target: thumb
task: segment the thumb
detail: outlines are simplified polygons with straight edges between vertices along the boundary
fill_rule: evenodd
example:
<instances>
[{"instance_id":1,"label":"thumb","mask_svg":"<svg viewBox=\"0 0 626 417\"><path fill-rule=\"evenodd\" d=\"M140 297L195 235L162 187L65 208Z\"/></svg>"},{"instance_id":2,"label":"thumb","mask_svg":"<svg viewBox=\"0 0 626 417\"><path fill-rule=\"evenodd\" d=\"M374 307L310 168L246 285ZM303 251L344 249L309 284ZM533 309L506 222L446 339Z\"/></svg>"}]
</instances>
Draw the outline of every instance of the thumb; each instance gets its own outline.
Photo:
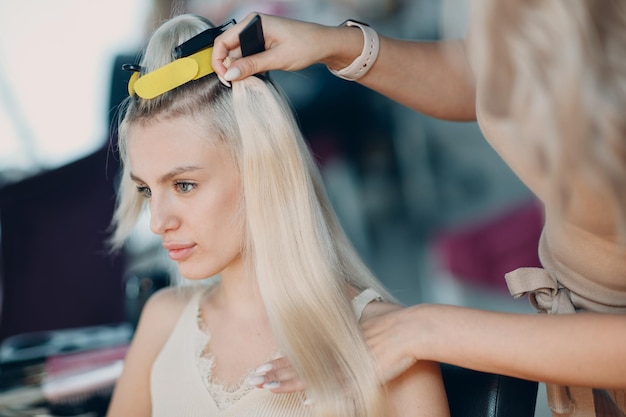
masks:
<instances>
[{"instance_id":1,"label":"thumb","mask_svg":"<svg viewBox=\"0 0 626 417\"><path fill-rule=\"evenodd\" d=\"M234 60L222 77L227 81L235 81L243 79L256 74L268 71L273 68L270 66L272 51L268 50L256 54Z\"/></svg>"}]
</instances>

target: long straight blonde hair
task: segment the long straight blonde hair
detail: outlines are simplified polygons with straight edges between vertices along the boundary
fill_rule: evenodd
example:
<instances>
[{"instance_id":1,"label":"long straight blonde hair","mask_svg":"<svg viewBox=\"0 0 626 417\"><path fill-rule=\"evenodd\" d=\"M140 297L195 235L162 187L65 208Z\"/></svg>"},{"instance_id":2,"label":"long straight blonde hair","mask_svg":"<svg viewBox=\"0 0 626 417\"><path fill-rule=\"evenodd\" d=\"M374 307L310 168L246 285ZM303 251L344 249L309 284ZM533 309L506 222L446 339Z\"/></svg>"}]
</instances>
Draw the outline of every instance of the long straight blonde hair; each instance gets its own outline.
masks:
<instances>
[{"instance_id":1,"label":"long straight blonde hair","mask_svg":"<svg viewBox=\"0 0 626 417\"><path fill-rule=\"evenodd\" d=\"M242 243L242 250L248 266L256 278L272 330L281 350L292 363L307 385L307 394L316 400L312 410L316 415L342 417L385 416L384 401L376 369L351 306L348 289L374 288L387 299L391 297L357 255L338 222L324 190L320 174L295 120L289 104L275 86L266 79L252 77L232 84L232 89L223 86L213 74L182 86L150 101L131 97L120 125L120 149L124 170L114 222L116 229L113 238L113 245L120 248L132 229L143 204L130 179L126 146L128 128L133 124L191 115L209 121L211 132L207 132L207 140L216 136L231 149L242 179L242 202L246 241ZM148 45L141 65L149 72L172 61L171 51L174 47L210 26L206 20L193 15L182 15L169 20L156 31Z\"/></svg>"}]
</instances>

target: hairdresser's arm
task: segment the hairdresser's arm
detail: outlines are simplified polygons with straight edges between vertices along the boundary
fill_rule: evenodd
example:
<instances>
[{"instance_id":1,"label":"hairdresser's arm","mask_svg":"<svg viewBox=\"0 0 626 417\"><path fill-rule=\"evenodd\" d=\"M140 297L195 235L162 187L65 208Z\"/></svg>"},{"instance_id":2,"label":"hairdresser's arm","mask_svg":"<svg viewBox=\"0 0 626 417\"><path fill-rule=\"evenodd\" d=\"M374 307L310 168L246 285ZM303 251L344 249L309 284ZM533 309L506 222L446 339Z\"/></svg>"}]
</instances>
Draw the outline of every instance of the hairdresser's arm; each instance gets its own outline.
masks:
<instances>
[{"instance_id":1,"label":"hairdresser's arm","mask_svg":"<svg viewBox=\"0 0 626 417\"><path fill-rule=\"evenodd\" d=\"M453 120L472 120L476 117L474 104L475 100L474 83L466 57L464 41L426 42L398 40L380 35L380 54L373 67L359 82L400 103L430 116ZM251 18L254 13L217 38L214 45L212 63L217 73L228 80L237 80L257 73L275 69L293 71L318 63L326 64L329 68L338 69L346 67L361 53L363 46L363 36L360 29L352 27L332 27L267 15L261 15L267 51L237 60L230 64L228 76L222 61L228 56L240 57L238 34Z\"/></svg>"},{"instance_id":2,"label":"hairdresser's arm","mask_svg":"<svg viewBox=\"0 0 626 417\"><path fill-rule=\"evenodd\" d=\"M491 312L452 306L434 305L420 305L367 320L364 326L365 334L386 380L392 379L403 372L420 359L428 359L478 370L545 382L577 386L588 386L604 388L626 388L626 363L623 359L623 350L626 345L626 316L590 313L569 315L518 314Z\"/></svg>"},{"instance_id":3,"label":"hairdresser's arm","mask_svg":"<svg viewBox=\"0 0 626 417\"><path fill-rule=\"evenodd\" d=\"M137 417L152 416L150 392L150 372L153 363L165 342L180 313L179 301L171 289L161 291L152 296L145 305L128 353L125 359L124 370L116 385L106 417L125 417L130 416Z\"/></svg>"},{"instance_id":4,"label":"hairdresser's arm","mask_svg":"<svg viewBox=\"0 0 626 417\"><path fill-rule=\"evenodd\" d=\"M387 395L387 414L391 417L445 417L449 415L448 405L440 369L438 363L425 360L413 361L400 372L385 381L385 391ZM284 358L279 358L263 366L270 366L271 370L264 374L264 383L273 382L279 382L278 386L270 390L275 393L283 393L306 390L304 385L289 362ZM400 309L400 306L384 303L375 302L369 304L365 309L362 320L369 321L373 317ZM258 388L262 388L262 384L258 384Z\"/></svg>"}]
</instances>

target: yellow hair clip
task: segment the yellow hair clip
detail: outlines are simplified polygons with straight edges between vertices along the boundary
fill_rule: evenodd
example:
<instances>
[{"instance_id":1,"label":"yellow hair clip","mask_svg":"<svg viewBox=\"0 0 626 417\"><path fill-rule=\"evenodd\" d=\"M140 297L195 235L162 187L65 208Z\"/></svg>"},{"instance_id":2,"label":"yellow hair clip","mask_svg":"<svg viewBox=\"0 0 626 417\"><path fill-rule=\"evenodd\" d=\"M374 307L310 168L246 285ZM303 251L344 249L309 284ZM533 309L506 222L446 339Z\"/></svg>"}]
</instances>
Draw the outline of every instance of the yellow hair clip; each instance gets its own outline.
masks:
<instances>
[{"instance_id":1,"label":"yellow hair clip","mask_svg":"<svg viewBox=\"0 0 626 417\"><path fill-rule=\"evenodd\" d=\"M130 96L136 95L144 99L153 99L190 81L201 78L214 72L211 64L212 48L215 38L225 31L226 27L236 23L234 18L219 26L208 28L180 45L174 48L173 53L176 59L168 64L149 73L141 75L142 67L136 64L123 64L122 69L133 72L128 84L128 91Z\"/></svg>"},{"instance_id":2,"label":"yellow hair clip","mask_svg":"<svg viewBox=\"0 0 626 417\"><path fill-rule=\"evenodd\" d=\"M170 63L156 70L141 76L139 72L135 71L131 77L128 84L128 90L130 95L136 95L144 99L152 99L158 96L174 89L190 81L201 78L214 72L211 63L211 57L213 48L211 47L200 51L189 56L177 59Z\"/></svg>"},{"instance_id":3,"label":"yellow hair clip","mask_svg":"<svg viewBox=\"0 0 626 417\"><path fill-rule=\"evenodd\" d=\"M176 59L168 64L149 73L141 75L142 67L136 64L123 64L122 69L133 72L128 83L128 91L130 96L138 96L144 99L153 99L186 83L206 76L214 72L211 62L214 41L216 37L223 33L226 27L237 22L233 19L217 27L212 27L207 29L174 48L173 53ZM265 49L265 43L260 16L256 15L251 21L239 34L242 56L246 56L261 52Z\"/></svg>"}]
</instances>

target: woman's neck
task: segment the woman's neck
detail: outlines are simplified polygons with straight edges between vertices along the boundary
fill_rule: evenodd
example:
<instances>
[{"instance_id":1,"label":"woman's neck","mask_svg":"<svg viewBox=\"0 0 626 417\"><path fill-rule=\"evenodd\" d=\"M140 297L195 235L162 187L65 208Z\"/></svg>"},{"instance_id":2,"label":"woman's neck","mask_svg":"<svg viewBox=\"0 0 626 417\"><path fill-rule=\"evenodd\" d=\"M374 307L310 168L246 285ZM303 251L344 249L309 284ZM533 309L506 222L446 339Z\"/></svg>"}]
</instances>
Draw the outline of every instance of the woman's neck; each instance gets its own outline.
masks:
<instances>
[{"instance_id":1,"label":"woman's neck","mask_svg":"<svg viewBox=\"0 0 626 417\"><path fill-rule=\"evenodd\" d=\"M258 284L253 274L247 272L242 265L236 268L230 268L221 273L220 283L211 296L211 304L213 307L231 315L231 317L243 319L250 318L256 320L260 317L265 317L265 312L264 305L259 291Z\"/></svg>"}]
</instances>

